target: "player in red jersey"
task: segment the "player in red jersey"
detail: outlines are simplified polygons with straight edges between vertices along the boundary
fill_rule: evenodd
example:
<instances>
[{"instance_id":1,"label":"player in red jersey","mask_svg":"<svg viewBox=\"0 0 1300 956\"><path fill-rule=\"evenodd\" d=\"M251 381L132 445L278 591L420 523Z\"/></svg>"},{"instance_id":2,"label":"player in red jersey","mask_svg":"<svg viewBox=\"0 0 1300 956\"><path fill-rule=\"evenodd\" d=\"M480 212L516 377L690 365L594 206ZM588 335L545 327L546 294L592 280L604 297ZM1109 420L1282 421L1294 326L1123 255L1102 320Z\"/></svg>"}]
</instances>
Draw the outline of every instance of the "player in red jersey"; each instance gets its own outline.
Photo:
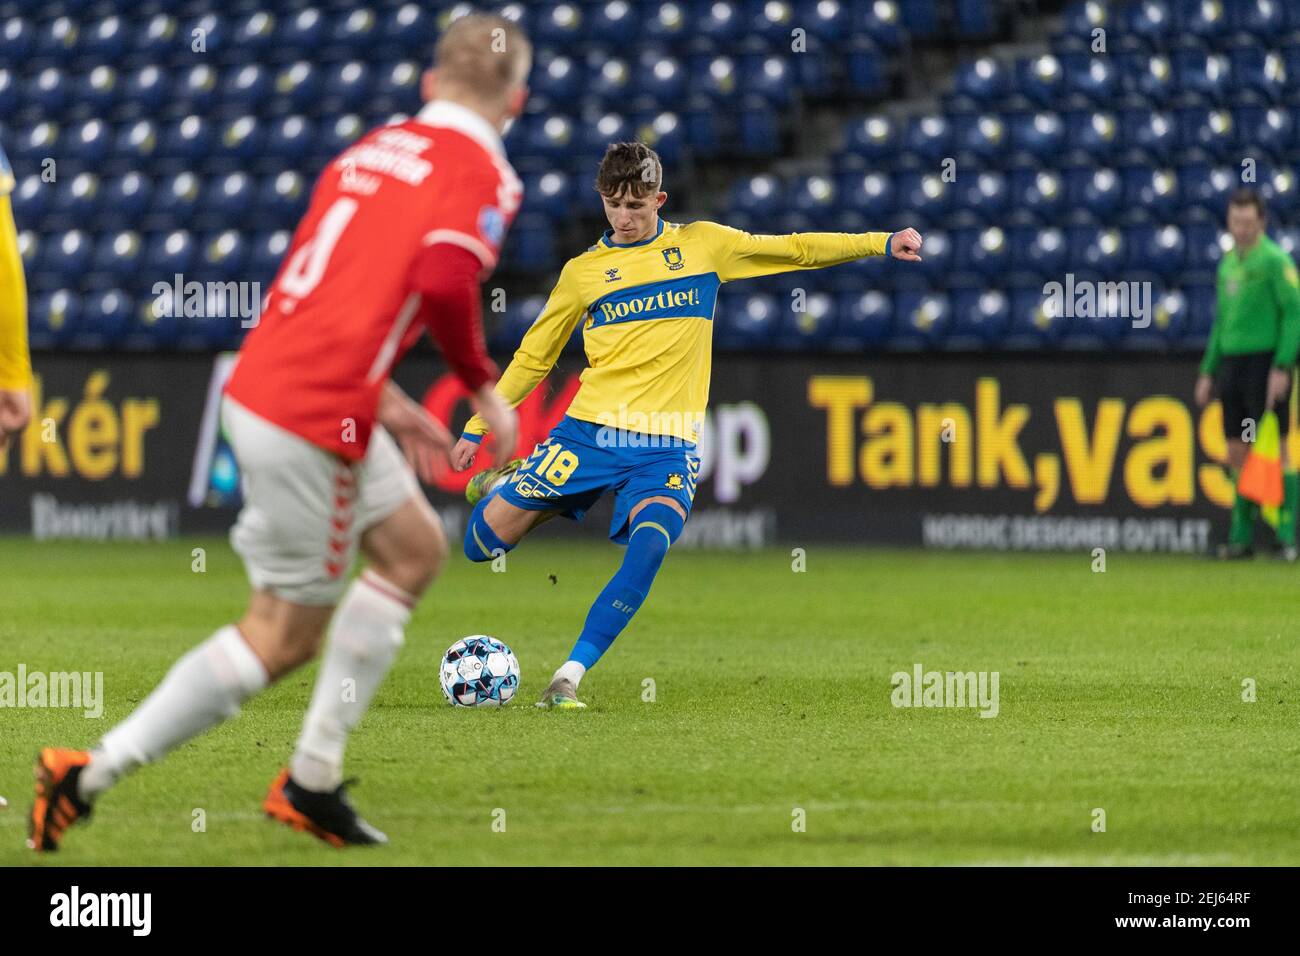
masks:
<instances>
[{"instance_id":1,"label":"player in red jersey","mask_svg":"<svg viewBox=\"0 0 1300 956\"><path fill-rule=\"evenodd\" d=\"M263 807L270 816L339 846L387 841L351 807L341 780L346 736L362 717L398 651L412 607L439 571L448 550L439 520L419 488L411 464L427 476L452 447L448 431L388 380L392 367L427 327L470 392L477 410L492 418L503 460L514 449L515 413L492 390L497 372L485 353L480 320L480 282L494 267L506 231L522 198L521 184L505 157L499 133L523 108L532 52L519 27L501 17L473 15L454 21L436 45L434 68L424 76L425 106L413 120L376 129L341 154L323 173L266 301L260 323L248 336L222 402L223 424L241 468L245 502L230 539L245 563L253 592L248 612L181 658L140 706L89 752L47 747L38 755L29 844L36 850L55 850L67 826L89 814L92 802L120 777L236 714L244 701L316 655L328 627L329 641L294 756L272 785ZM368 566L349 587L346 576L359 548Z\"/></svg>"}]
</instances>

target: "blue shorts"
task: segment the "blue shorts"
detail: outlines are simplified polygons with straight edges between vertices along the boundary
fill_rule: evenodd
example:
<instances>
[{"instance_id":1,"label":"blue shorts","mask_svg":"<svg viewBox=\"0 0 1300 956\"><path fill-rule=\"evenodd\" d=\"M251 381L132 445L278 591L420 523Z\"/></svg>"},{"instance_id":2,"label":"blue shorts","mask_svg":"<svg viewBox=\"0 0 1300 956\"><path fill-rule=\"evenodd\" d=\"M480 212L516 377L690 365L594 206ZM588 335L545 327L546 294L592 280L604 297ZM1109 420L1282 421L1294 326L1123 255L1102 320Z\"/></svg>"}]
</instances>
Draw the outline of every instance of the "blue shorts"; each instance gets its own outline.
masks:
<instances>
[{"instance_id":1,"label":"blue shorts","mask_svg":"<svg viewBox=\"0 0 1300 956\"><path fill-rule=\"evenodd\" d=\"M701 463L694 444L676 438L628 432L565 416L542 443L538 444L520 468L498 492L510 504L526 510L560 510L564 516L577 521L607 492L613 491L616 497L609 538L617 543L627 543L629 513L637 503L651 496L666 496L678 502L689 517Z\"/></svg>"}]
</instances>

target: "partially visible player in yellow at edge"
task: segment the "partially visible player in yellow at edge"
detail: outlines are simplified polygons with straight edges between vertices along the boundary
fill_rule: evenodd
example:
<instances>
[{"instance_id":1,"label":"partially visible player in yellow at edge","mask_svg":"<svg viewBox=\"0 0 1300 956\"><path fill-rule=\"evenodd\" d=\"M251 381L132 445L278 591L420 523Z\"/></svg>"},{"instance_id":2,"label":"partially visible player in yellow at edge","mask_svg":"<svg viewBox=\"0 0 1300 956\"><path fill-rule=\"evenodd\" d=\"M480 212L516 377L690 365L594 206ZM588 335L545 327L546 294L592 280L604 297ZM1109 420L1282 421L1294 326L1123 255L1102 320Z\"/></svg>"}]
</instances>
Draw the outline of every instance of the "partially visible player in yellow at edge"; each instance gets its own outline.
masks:
<instances>
[{"instance_id":1,"label":"partially visible player in yellow at edge","mask_svg":"<svg viewBox=\"0 0 1300 956\"><path fill-rule=\"evenodd\" d=\"M604 493L615 497L610 539L627 546L622 566L594 603L568 661L555 673L538 706L567 710L586 707L576 696L579 680L605 652L646 599L652 581L689 516L700 468L696 445L707 407L711 365L712 321L718 288L724 282L791 271L825 268L872 255L919 262L922 238L917 231L754 235L705 220L686 224L665 222L658 214L666 200L659 157L644 143L611 144L594 183L611 227L596 244L564 265L557 284L495 388L510 405L519 405L547 375L580 322L589 365L564 418L528 458L474 476L466 493L474 508L467 523L464 552L474 562L494 561L513 548L535 526L559 513L578 521ZM471 462L489 426L478 416L469 421L452 455L453 467L463 471Z\"/></svg>"},{"instance_id":2,"label":"partially visible player in yellow at edge","mask_svg":"<svg viewBox=\"0 0 1300 956\"><path fill-rule=\"evenodd\" d=\"M8 440L23 430L30 417L31 366L27 338L27 301L25 280L9 197L14 185L14 178L6 156L0 146L0 451L7 447Z\"/></svg>"}]
</instances>

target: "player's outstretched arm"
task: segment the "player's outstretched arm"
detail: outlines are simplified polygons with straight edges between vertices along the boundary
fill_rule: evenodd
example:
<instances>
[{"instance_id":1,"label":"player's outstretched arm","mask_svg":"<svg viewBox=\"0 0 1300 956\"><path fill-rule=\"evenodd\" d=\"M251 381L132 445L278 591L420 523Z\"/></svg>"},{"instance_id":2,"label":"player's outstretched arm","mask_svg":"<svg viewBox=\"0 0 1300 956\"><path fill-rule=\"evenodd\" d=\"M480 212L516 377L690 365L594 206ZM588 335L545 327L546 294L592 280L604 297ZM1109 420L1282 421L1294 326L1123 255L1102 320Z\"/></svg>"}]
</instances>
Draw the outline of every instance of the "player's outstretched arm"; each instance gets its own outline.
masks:
<instances>
[{"instance_id":1,"label":"player's outstretched arm","mask_svg":"<svg viewBox=\"0 0 1300 956\"><path fill-rule=\"evenodd\" d=\"M921 235L911 227L898 232L834 233L811 232L782 235L752 234L711 222L693 223L712 248L719 277L723 282L790 271L824 268L871 256L891 256L908 261L920 261Z\"/></svg>"},{"instance_id":2,"label":"player's outstretched arm","mask_svg":"<svg viewBox=\"0 0 1300 956\"><path fill-rule=\"evenodd\" d=\"M496 384L494 391L510 408L515 408L525 400L550 372L577 324L585 312L572 271L566 264L542 311L524 336L510 363ZM476 413L465 426L464 433L452 452L452 465L458 472L471 465L482 438L493 428L484 415ZM497 458L508 457L514 452L514 443L510 441L506 448L498 448Z\"/></svg>"}]
</instances>

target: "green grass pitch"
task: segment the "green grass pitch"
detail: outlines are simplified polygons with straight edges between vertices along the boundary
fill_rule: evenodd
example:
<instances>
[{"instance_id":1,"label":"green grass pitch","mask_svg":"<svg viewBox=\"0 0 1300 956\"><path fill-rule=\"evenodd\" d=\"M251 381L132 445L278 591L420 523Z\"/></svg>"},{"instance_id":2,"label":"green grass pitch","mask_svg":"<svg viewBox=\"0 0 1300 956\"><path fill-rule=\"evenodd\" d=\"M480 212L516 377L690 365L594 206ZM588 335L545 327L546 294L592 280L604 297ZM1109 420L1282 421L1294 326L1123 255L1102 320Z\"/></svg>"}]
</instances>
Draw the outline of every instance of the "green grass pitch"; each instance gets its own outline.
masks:
<instances>
[{"instance_id":1,"label":"green grass pitch","mask_svg":"<svg viewBox=\"0 0 1300 956\"><path fill-rule=\"evenodd\" d=\"M620 550L605 543L556 543L543 532L512 554L504 574L454 558L415 615L398 662L350 744L347 769L360 810L391 836L389 847L342 852L262 818L260 798L293 747L316 669L304 669L251 702L238 718L127 779L102 799L90 824L72 829L60 854L39 859L23 846L32 756L40 744L89 745L149 691L177 656L241 611L247 594L241 566L220 537L148 545L56 543L0 538L0 671L103 671L105 716L94 721L71 709L0 709L0 865L679 864L1299 864L1300 852L1297 568L1267 561L1224 566L1192 558L1111 554L1106 573L1091 572L1092 555L977 555L810 547L806 573L792 572L790 551L672 552L645 608L583 685L586 713L537 712L532 703L569 649L591 601L618 564ZM440 654L455 639L474 632L496 634L515 649L523 670L521 695L500 711L461 711L445 706L435 679ZM986 720L973 709L892 707L890 675L919 663L927 670L1000 672L1000 713ZM206 548L207 572L190 570L194 547ZM1257 682L1257 701L1242 701L1244 678ZM1094 808L1105 810L1105 832L1093 832ZM796 808L806 813L806 830L795 832ZM654 702L643 700L646 678L654 680Z\"/></svg>"}]
</instances>

